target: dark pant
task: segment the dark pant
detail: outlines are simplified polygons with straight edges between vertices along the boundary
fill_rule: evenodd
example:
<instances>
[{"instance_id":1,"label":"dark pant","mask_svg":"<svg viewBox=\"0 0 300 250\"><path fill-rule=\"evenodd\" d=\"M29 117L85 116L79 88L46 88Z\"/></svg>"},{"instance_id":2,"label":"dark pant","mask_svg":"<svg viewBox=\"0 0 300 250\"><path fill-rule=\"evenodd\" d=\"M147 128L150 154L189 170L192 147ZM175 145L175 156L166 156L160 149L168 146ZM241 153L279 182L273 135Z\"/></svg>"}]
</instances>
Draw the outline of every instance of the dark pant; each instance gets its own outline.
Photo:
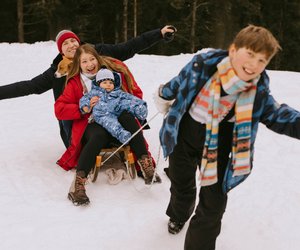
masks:
<instances>
[{"instance_id":1,"label":"dark pant","mask_svg":"<svg viewBox=\"0 0 300 250\"><path fill-rule=\"evenodd\" d=\"M180 124L177 144L169 158L169 175L171 182L171 198L166 213L173 220L179 222L186 222L190 217L194 210L197 190L195 178L197 167L201 162L201 160L205 138L206 126L195 121L191 118L189 114L185 114ZM220 124L219 129L218 156L218 183L210 186L201 187L199 196L200 196L199 202L194 215L191 220L187 232L185 242L185 250L210 250L215 249L215 245L216 239L220 232L222 215L225 211L227 200L227 195L222 192L222 182L227 164L229 155L231 151L232 139L232 132L233 124L226 122Z\"/></svg>"},{"instance_id":2,"label":"dark pant","mask_svg":"<svg viewBox=\"0 0 300 250\"><path fill-rule=\"evenodd\" d=\"M82 145L83 145L78 162L77 171L84 171L86 175L90 172L96 161L96 157L99 153L101 149L107 147L112 143L119 143L115 138L110 135L102 126L94 122L88 125L83 135L82 140ZM132 150L135 154L138 159L143 155L148 154L147 150L142 132L140 132L130 140L129 144ZM127 112L123 112L118 119L122 126L127 130L133 134L140 128L133 116Z\"/></svg>"},{"instance_id":3,"label":"dark pant","mask_svg":"<svg viewBox=\"0 0 300 250\"><path fill-rule=\"evenodd\" d=\"M60 135L65 146L67 148L69 147L71 138L71 134L73 121L71 120L59 120L60 134Z\"/></svg>"}]
</instances>

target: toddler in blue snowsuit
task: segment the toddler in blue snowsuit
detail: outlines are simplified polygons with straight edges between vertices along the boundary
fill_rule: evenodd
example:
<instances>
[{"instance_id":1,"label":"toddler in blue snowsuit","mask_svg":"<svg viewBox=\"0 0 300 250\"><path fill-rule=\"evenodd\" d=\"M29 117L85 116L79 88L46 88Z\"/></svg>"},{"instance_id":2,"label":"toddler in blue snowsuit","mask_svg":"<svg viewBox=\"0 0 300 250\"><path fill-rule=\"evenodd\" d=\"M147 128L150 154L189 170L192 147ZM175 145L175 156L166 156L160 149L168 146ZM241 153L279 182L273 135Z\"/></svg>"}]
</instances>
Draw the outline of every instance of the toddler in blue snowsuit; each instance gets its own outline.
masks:
<instances>
[{"instance_id":1,"label":"toddler in blue snowsuit","mask_svg":"<svg viewBox=\"0 0 300 250\"><path fill-rule=\"evenodd\" d=\"M90 99L95 96L99 96L99 100L93 108L92 113L93 119L110 133L114 137L118 139L122 143L127 142L131 136L131 133L122 127L118 120L119 115L124 111L127 111L140 120L145 120L148 113L146 102L132 95L121 90L121 78L118 73L103 68L98 71L96 77L96 81L93 82L91 91L85 94L80 100L79 106L82 113L86 113L90 111Z\"/></svg>"}]
</instances>

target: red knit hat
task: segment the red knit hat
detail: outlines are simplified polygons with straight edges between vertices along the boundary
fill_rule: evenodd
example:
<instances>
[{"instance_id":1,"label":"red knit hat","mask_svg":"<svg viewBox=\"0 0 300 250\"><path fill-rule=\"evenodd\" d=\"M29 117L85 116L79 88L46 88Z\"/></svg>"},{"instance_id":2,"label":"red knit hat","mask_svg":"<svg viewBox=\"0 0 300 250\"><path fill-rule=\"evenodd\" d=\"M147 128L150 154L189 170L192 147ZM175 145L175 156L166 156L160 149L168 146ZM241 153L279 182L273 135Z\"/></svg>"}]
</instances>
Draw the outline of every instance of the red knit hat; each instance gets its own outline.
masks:
<instances>
[{"instance_id":1,"label":"red knit hat","mask_svg":"<svg viewBox=\"0 0 300 250\"><path fill-rule=\"evenodd\" d=\"M69 38L73 38L77 40L80 45L80 40L76 34L69 30L63 30L59 32L56 37L56 41L59 52L62 54L62 44L65 40Z\"/></svg>"}]
</instances>

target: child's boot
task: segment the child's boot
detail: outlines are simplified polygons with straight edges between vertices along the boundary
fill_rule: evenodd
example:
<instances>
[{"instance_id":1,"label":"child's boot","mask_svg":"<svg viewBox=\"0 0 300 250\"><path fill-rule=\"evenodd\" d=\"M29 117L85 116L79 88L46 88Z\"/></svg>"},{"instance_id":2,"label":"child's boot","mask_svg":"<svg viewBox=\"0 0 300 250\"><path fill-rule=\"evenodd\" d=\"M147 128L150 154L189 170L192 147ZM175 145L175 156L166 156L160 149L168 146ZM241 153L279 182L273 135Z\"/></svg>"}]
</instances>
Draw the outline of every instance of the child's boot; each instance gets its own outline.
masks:
<instances>
[{"instance_id":1,"label":"child's boot","mask_svg":"<svg viewBox=\"0 0 300 250\"><path fill-rule=\"evenodd\" d=\"M152 183L152 179L154 178L153 182L156 182L161 183L161 179L158 174L155 174L155 178L154 175L155 172L153 164L152 159L150 156L146 155L142 155L140 159L138 159L138 164L140 165L142 173L143 173L144 181L145 179L145 184L150 184Z\"/></svg>"},{"instance_id":2,"label":"child's boot","mask_svg":"<svg viewBox=\"0 0 300 250\"><path fill-rule=\"evenodd\" d=\"M74 205L78 206L79 205L86 205L90 202L88 197L86 194L85 186L87 179L85 176L85 175L84 171L78 171L76 174L74 179L72 183L68 194L68 198L72 201Z\"/></svg>"}]
</instances>

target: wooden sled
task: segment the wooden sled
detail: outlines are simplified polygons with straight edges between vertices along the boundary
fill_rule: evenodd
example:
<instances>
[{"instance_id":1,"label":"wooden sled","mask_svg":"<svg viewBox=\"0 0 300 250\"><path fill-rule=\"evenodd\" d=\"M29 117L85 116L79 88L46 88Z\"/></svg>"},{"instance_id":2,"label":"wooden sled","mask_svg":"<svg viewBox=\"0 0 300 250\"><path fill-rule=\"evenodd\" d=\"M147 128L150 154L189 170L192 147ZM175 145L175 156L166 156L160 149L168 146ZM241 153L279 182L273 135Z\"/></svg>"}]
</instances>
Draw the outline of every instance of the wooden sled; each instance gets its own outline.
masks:
<instances>
[{"instance_id":1,"label":"wooden sled","mask_svg":"<svg viewBox=\"0 0 300 250\"><path fill-rule=\"evenodd\" d=\"M126 145L121 148L117 152L120 156L120 160L123 162L126 167L127 173L130 177L131 179L135 179L136 177L136 171L134 158L133 154L130 150L130 145ZM119 147L115 146L114 147L102 149L99 154L96 158L96 162L94 167L92 170L90 175L92 182L95 182L97 179L99 171L104 161L103 157L111 154L115 152L118 148Z\"/></svg>"}]
</instances>

